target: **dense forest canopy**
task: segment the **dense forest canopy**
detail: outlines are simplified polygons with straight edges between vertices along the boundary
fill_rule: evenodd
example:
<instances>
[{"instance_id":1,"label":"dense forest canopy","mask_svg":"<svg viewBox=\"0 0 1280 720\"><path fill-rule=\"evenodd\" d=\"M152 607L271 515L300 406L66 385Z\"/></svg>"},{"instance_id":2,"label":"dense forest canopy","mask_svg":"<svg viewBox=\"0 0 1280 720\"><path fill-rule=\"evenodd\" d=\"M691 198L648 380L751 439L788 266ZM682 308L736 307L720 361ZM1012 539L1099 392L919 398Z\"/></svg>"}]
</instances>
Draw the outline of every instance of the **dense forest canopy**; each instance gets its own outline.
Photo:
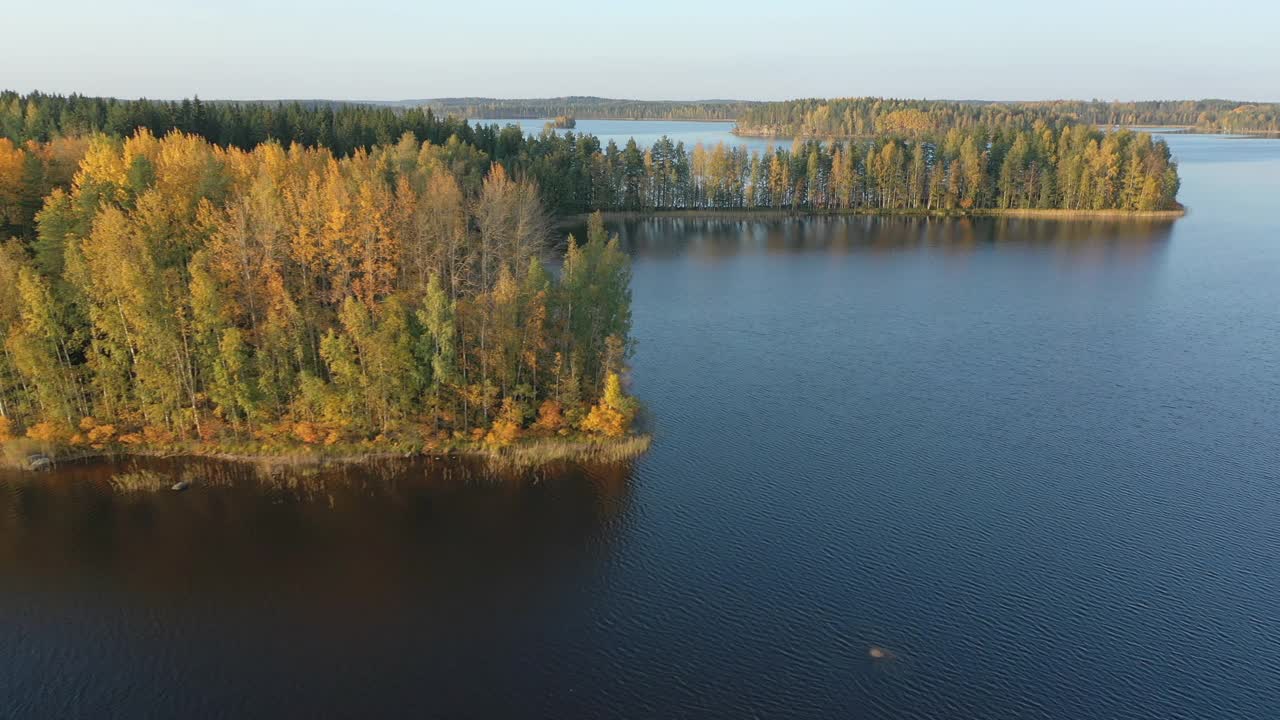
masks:
<instances>
[{"instance_id":1,"label":"dense forest canopy","mask_svg":"<svg viewBox=\"0 0 1280 720\"><path fill-rule=\"evenodd\" d=\"M934 135L956 127L962 129L983 125L1028 129L1038 121L1055 128L1080 123L1104 127L1127 126L1179 126L1206 132L1280 132L1280 104L1252 104L1223 100L1130 102L1060 101L999 103L976 101L941 101L866 98L806 99L757 104L746 109L737 119L737 130L740 134L786 137L869 137L889 133L920 137Z\"/></svg>"},{"instance_id":2,"label":"dense forest canopy","mask_svg":"<svg viewBox=\"0 0 1280 720\"><path fill-rule=\"evenodd\" d=\"M394 143L407 131L422 140L440 144L456 134L462 142L473 142L472 129L464 119L439 117L427 109L339 103L203 102L198 98L179 101L131 100L73 95L66 96L37 93L22 95L7 91L0 93L0 135L20 144L30 140L45 142L58 137L81 136L99 132L122 139L143 128L158 137L172 130L199 135L218 145L248 150L272 138L286 144L296 142L309 147L326 147L341 157L375 145Z\"/></svg>"},{"instance_id":3,"label":"dense forest canopy","mask_svg":"<svg viewBox=\"0 0 1280 720\"><path fill-rule=\"evenodd\" d=\"M617 381L630 346L629 260L596 217L583 246L571 240L558 274L543 267L549 223L535 183L514 180L477 151L419 141L412 136L340 159L328 150L266 142L246 152L176 130L159 139L143 128L125 140L93 135L68 189L53 189L39 212L37 236L0 246L0 315L5 332L0 360L0 437L23 431L32 438L102 447L119 443L166 447L185 440L259 447L284 443L392 443L406 447L428 447L461 439L504 447L522 434L625 433L634 409Z\"/></svg>"}]
</instances>

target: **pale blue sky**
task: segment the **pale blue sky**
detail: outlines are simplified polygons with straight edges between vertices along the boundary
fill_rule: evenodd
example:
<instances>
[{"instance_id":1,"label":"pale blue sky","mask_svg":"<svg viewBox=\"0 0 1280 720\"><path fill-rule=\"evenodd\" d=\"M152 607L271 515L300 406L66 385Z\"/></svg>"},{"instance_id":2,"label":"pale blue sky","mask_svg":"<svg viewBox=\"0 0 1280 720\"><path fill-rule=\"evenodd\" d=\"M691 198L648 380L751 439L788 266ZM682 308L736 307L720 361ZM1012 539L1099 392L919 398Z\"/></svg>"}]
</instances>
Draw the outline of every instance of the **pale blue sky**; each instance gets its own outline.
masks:
<instances>
[{"instance_id":1,"label":"pale blue sky","mask_svg":"<svg viewBox=\"0 0 1280 720\"><path fill-rule=\"evenodd\" d=\"M467 2L228 0L215 2L122 0L27 2L3 10L7 28L0 49L0 88L138 97L399 99L467 95L530 97L576 94L653 99L735 98L754 99L863 95L942 98L1023 99L1062 98L1142 99L1208 97L1280 101L1280 2L1068 0L1061 2L837 2L826 0L755 3L748 0L637 0L633 2Z\"/></svg>"}]
</instances>

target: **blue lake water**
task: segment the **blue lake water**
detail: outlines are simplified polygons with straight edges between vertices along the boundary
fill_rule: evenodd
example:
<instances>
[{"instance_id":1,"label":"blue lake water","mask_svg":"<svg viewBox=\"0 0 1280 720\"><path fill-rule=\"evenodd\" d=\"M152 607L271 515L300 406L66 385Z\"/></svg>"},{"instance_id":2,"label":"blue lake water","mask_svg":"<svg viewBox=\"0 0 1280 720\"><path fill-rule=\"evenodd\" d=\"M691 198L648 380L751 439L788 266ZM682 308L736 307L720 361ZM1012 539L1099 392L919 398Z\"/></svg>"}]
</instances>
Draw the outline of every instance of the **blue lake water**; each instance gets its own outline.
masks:
<instances>
[{"instance_id":1,"label":"blue lake water","mask_svg":"<svg viewBox=\"0 0 1280 720\"><path fill-rule=\"evenodd\" d=\"M237 466L201 466L208 483L181 495L119 496L104 489L104 478L124 465L71 467L39 479L0 475L0 717L226 716L1063 718L1275 718L1280 707L1280 221L1280 141L1170 134L1190 215L1174 223L838 218L740 222L661 219L615 224L634 257L635 352L630 389L646 404L655 446L630 466L567 469L493 482L455 465L421 462L258 482Z\"/></svg>"},{"instance_id":2,"label":"blue lake water","mask_svg":"<svg viewBox=\"0 0 1280 720\"><path fill-rule=\"evenodd\" d=\"M592 134L599 138L602 147L613 141L622 149L629 139L634 139L640 147L646 148L665 135L674 143L683 142L688 150L700 143L709 148L721 143L745 146L750 150L762 152L772 146L790 148L792 140L740 137L733 134L734 122L692 121L671 121L665 120L643 121L593 119L578 119L572 132L580 134ZM472 119L472 123L507 125L516 124L527 134L539 134L549 119ZM562 135L566 130L555 130Z\"/></svg>"}]
</instances>

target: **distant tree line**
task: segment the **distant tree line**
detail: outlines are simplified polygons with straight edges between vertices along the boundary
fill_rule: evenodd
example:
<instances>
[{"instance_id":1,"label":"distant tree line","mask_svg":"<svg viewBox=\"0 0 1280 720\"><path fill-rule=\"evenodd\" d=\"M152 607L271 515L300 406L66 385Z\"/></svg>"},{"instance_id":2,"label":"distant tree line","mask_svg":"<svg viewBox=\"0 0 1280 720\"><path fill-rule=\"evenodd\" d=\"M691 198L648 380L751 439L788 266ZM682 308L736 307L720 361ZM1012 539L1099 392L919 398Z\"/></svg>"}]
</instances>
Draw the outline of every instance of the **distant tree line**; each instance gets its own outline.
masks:
<instances>
[{"instance_id":1,"label":"distant tree line","mask_svg":"<svg viewBox=\"0 0 1280 720\"><path fill-rule=\"evenodd\" d=\"M965 129L981 126L1029 129L1038 122L1054 128L1081 123L1104 127L1127 126L1180 126L1206 132L1280 132L1280 104L1255 104L1221 100L1132 102L1064 101L999 103L976 101L929 101L862 97L834 99L807 99L757 104L746 109L737 119L737 132L746 135L786 137L873 137L889 133L918 138L936 136L953 128Z\"/></svg>"},{"instance_id":2,"label":"distant tree line","mask_svg":"<svg viewBox=\"0 0 1280 720\"><path fill-rule=\"evenodd\" d=\"M539 99L450 98L409 101L438 114L469 118L498 119L549 118L564 115L593 119L678 120L733 120L758 103L732 100L678 101L650 101L615 99L585 96L563 97Z\"/></svg>"},{"instance_id":3,"label":"distant tree line","mask_svg":"<svg viewBox=\"0 0 1280 720\"><path fill-rule=\"evenodd\" d=\"M43 143L58 137L83 136L99 132L115 137L127 137L142 128L159 137L172 130L199 135L220 146L249 150L268 140L327 148L340 157L358 150L395 142L407 131L424 141L442 144L455 134L463 142L472 142L472 129L463 118L440 117L428 109L347 103L203 102L198 98L179 101L131 100L73 95L66 96L37 93L23 95L6 90L0 94L0 135L20 144L32 140Z\"/></svg>"},{"instance_id":4,"label":"distant tree line","mask_svg":"<svg viewBox=\"0 0 1280 720\"><path fill-rule=\"evenodd\" d=\"M1187 127L1199 132L1244 133L1280 133L1280 103L1251 103L1226 100L1200 100L1196 101L1144 101L1140 102L1058 101L1043 104L1075 120L1105 127L1122 126L1156 126Z\"/></svg>"},{"instance_id":5,"label":"distant tree line","mask_svg":"<svg viewBox=\"0 0 1280 720\"><path fill-rule=\"evenodd\" d=\"M595 136L547 133L521 146L518 153L498 159L537 180L555 210L565 213L595 210L738 209L771 208L842 211L965 211L989 209L1040 209L1145 211L1175 209L1180 180L1166 144L1146 134L1124 130L1106 133L1084 125L1065 126L1059 131L1038 123L1029 130L975 128L967 132L952 128L938 142L890 137L866 141L796 140L791 146L752 153L739 146L687 147L663 137L647 150L630 141L620 148L612 141L602 149Z\"/></svg>"}]
</instances>

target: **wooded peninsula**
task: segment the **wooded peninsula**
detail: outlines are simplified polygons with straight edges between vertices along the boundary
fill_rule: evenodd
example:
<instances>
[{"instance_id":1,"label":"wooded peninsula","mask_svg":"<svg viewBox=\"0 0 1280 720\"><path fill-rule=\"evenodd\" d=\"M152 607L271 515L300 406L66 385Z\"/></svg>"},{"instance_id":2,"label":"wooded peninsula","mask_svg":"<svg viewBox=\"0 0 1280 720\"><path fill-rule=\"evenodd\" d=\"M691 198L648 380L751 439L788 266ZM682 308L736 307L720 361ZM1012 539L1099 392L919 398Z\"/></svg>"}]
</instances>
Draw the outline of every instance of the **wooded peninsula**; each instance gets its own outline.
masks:
<instances>
[{"instance_id":1,"label":"wooded peninsula","mask_svg":"<svg viewBox=\"0 0 1280 720\"><path fill-rule=\"evenodd\" d=\"M943 213L1058 211L1175 211L1179 179L1167 146L1144 132L1103 131L1064 115L955 103L871 110L871 123L844 140L797 139L788 147L756 152L726 145L685 147L664 137L647 148L601 142L591 134L479 124L424 109L349 104L160 102L0 93L0 237L12 237L0 250L0 313L5 331L0 359L0 439L27 438L44 446L107 452L205 452L262 456L326 448L335 454L511 450L539 446L624 457L648 445L632 428L638 407L622 388L631 344L629 259L595 214L582 244L570 236L557 272L549 248L553 217L597 211L734 210Z\"/></svg>"}]
</instances>

